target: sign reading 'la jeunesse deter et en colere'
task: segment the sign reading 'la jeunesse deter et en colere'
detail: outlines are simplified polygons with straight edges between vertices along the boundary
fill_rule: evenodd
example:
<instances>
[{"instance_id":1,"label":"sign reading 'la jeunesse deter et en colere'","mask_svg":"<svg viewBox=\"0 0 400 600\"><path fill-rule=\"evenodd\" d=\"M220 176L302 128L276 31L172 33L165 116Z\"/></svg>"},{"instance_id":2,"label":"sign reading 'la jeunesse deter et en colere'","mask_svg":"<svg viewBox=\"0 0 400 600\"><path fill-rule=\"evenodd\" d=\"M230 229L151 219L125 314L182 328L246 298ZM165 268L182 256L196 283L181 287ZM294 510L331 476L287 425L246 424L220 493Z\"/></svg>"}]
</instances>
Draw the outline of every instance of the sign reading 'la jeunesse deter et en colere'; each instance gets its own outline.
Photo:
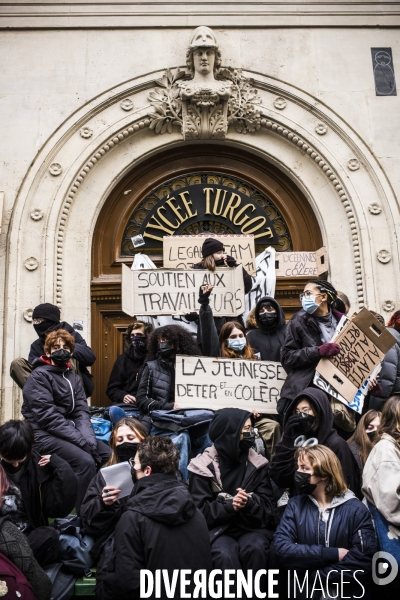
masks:
<instances>
[{"instance_id":1,"label":"sign reading 'la jeunesse deter et en colere'","mask_svg":"<svg viewBox=\"0 0 400 600\"><path fill-rule=\"evenodd\" d=\"M238 190L221 184L211 185L202 183L178 189L155 205L144 220L140 232L144 239L148 241L154 240L162 243L164 236L178 234L191 224L206 221L216 221L226 226L229 232L241 234L253 234L257 244L278 244L278 236L271 221L265 211L252 199Z\"/></svg>"}]
</instances>

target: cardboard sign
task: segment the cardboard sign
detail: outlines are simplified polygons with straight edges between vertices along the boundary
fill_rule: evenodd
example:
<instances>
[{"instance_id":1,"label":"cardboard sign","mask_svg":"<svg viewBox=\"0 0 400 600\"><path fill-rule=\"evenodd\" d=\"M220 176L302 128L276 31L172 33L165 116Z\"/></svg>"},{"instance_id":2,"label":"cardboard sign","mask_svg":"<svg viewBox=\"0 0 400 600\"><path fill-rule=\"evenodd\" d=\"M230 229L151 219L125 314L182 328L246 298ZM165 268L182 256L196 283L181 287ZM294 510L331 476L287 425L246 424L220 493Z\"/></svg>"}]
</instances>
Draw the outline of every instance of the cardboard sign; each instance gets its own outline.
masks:
<instances>
[{"instance_id":1,"label":"cardboard sign","mask_svg":"<svg viewBox=\"0 0 400 600\"><path fill-rule=\"evenodd\" d=\"M358 391L387 352L396 342L394 336L365 308L351 318L333 341L341 346L341 353L328 359L321 359L316 369L328 383L332 385L347 402L352 403Z\"/></svg>"},{"instance_id":2,"label":"cardboard sign","mask_svg":"<svg viewBox=\"0 0 400 600\"><path fill-rule=\"evenodd\" d=\"M215 286L210 298L210 305L215 316L236 316L243 313L245 309L243 273L241 264L235 268L221 268L213 273L206 270L187 270L169 269L131 270L126 265L122 265L122 311L130 316L139 315L170 315L187 314L194 311L199 311L200 307L198 300L200 286L208 284Z\"/></svg>"},{"instance_id":3,"label":"cardboard sign","mask_svg":"<svg viewBox=\"0 0 400 600\"><path fill-rule=\"evenodd\" d=\"M326 248L324 247L314 252L280 252L276 253L275 264L277 277L305 277L309 278L316 277L324 273L328 272L328 258Z\"/></svg>"},{"instance_id":4,"label":"cardboard sign","mask_svg":"<svg viewBox=\"0 0 400 600\"><path fill-rule=\"evenodd\" d=\"M287 375L280 363L276 362L235 359L228 359L177 355L176 363L175 402L183 408L206 408L216 410L227 407L235 407L250 411L254 408L261 414L276 413L276 404L280 396L281 390Z\"/></svg>"},{"instance_id":5,"label":"cardboard sign","mask_svg":"<svg viewBox=\"0 0 400 600\"><path fill-rule=\"evenodd\" d=\"M201 251L203 243L209 237L215 238L223 243L227 254L231 256L248 271L249 275L255 275L256 270L255 259L254 235L219 235L209 234L193 236L189 235L179 236L164 236L163 241L163 264L164 268L171 268L190 269L194 264L199 263L202 259L202 255Z\"/></svg>"}]
</instances>

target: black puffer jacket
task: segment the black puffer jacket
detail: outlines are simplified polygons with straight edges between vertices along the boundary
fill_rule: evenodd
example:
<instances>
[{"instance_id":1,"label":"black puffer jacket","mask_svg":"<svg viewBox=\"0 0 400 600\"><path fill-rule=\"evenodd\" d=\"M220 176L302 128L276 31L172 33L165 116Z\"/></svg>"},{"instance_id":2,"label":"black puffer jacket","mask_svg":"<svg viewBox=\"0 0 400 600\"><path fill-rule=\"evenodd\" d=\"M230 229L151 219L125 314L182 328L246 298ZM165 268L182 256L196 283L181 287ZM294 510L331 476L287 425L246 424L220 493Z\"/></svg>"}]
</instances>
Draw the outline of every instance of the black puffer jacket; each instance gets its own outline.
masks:
<instances>
[{"instance_id":1,"label":"black puffer jacket","mask_svg":"<svg viewBox=\"0 0 400 600\"><path fill-rule=\"evenodd\" d=\"M136 406L142 413L146 414L152 410L171 410L174 406L174 392L175 364L158 357L158 359L147 362L140 380L136 398Z\"/></svg>"},{"instance_id":2,"label":"black puffer jacket","mask_svg":"<svg viewBox=\"0 0 400 600\"><path fill-rule=\"evenodd\" d=\"M393 328L388 328L388 331L397 339L397 343L387 352L382 362L382 367L378 377L378 382L381 386L382 390L379 397L376 397L370 394L368 409L382 410L385 401L393 394L400 393L400 333Z\"/></svg>"},{"instance_id":3,"label":"black puffer jacket","mask_svg":"<svg viewBox=\"0 0 400 600\"><path fill-rule=\"evenodd\" d=\"M294 488L294 476L297 469L294 458L296 448L294 444L296 438L301 434L300 430L292 435L288 435L285 429L288 419L293 414L296 404L303 398L308 398L316 407L321 419L319 427L316 431L311 431L306 435L306 439L317 437L318 443L331 449L336 455L341 463L345 479L349 487L356 495L360 495L360 478L358 466L352 453L346 441L339 436L333 427L333 416L332 409L327 396L323 391L316 388L306 388L291 402L283 419L283 435L281 440L276 446L274 455L269 465L269 475L279 487L288 488Z\"/></svg>"},{"instance_id":4,"label":"black puffer jacket","mask_svg":"<svg viewBox=\"0 0 400 600\"><path fill-rule=\"evenodd\" d=\"M74 373L70 368L62 368L48 364L44 357L33 362L34 369L28 378L23 389L23 403L21 411L25 419L31 423L34 430L43 430L59 438L63 439L83 448L87 445L93 450L97 450L97 443L90 419L90 415L85 393L79 376Z\"/></svg>"},{"instance_id":5,"label":"black puffer jacket","mask_svg":"<svg viewBox=\"0 0 400 600\"><path fill-rule=\"evenodd\" d=\"M79 369L81 373L86 396L89 397L93 392L94 386L91 373L88 371L87 367L93 365L96 359L95 355L89 346L87 346L86 342L79 333L70 325L66 322L60 322L49 329L46 333L59 329L63 329L69 332L75 339L75 346L73 356L79 363ZM44 343L39 337L31 345L28 360L33 365L34 360L40 358L44 353Z\"/></svg>"},{"instance_id":6,"label":"black puffer jacket","mask_svg":"<svg viewBox=\"0 0 400 600\"><path fill-rule=\"evenodd\" d=\"M40 456L34 449L29 456L20 481L19 487L28 519L29 526L33 529L48 525L48 518L65 518L75 506L78 487L78 481L72 469L67 462L55 454L51 455L50 462L43 467L38 465Z\"/></svg>"},{"instance_id":7,"label":"black puffer jacket","mask_svg":"<svg viewBox=\"0 0 400 600\"><path fill-rule=\"evenodd\" d=\"M138 359L134 357L134 349L131 345L124 353L118 356L111 372L106 392L113 404L118 404L122 403L126 394L136 396L138 385L138 374L144 363L144 359Z\"/></svg>"},{"instance_id":8,"label":"black puffer jacket","mask_svg":"<svg viewBox=\"0 0 400 600\"><path fill-rule=\"evenodd\" d=\"M286 334L286 338L281 353L281 362L287 374L287 377L281 391L281 398L293 399L303 390L311 384L314 376L316 367L320 359L318 348L323 344L316 318L306 312L302 309L294 315L287 325ZM338 323L343 316L343 314L332 308L333 315Z\"/></svg>"},{"instance_id":9,"label":"black puffer jacket","mask_svg":"<svg viewBox=\"0 0 400 600\"><path fill-rule=\"evenodd\" d=\"M139 600L140 596L140 569L148 569L154 574L157 569L167 569L170 578L174 569L190 569L194 571L200 569L210 571L212 567L209 537L207 526L203 516L196 507L186 486L177 480L175 475L156 473L138 481L116 528L115 535L114 553L112 559L97 572L96 599L101 600ZM166 600L167 596L162 585L160 599ZM179 587L173 597L179 597ZM187 590L189 594L192 586L188 586Z\"/></svg>"},{"instance_id":10,"label":"black puffer jacket","mask_svg":"<svg viewBox=\"0 0 400 600\"><path fill-rule=\"evenodd\" d=\"M284 312L277 301L273 298L269 296L265 296L258 301L255 310L255 317L258 329L253 329L247 332L247 338L249 343L255 352L260 354L261 360L280 362L281 349L285 341L286 329L286 321ZM278 318L277 322L274 326L267 328L259 319L259 306L265 302L269 302L274 306Z\"/></svg>"}]
</instances>

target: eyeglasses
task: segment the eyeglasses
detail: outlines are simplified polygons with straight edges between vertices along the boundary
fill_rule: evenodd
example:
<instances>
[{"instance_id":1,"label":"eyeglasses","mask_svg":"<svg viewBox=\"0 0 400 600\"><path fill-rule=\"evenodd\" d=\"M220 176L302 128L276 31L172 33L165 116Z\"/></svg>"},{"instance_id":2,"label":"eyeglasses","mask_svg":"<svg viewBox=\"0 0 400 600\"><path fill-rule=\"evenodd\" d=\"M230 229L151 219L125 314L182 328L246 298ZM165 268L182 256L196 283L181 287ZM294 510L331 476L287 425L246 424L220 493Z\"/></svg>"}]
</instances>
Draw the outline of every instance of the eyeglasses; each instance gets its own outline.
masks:
<instances>
[{"instance_id":1,"label":"eyeglasses","mask_svg":"<svg viewBox=\"0 0 400 600\"><path fill-rule=\"evenodd\" d=\"M307 298L319 296L323 295L319 293L315 294L311 291L310 290L306 290L306 291L299 294L299 297L301 301L305 297Z\"/></svg>"},{"instance_id":2,"label":"eyeglasses","mask_svg":"<svg viewBox=\"0 0 400 600\"><path fill-rule=\"evenodd\" d=\"M242 433L252 433L250 434L254 433L254 428L250 426L247 426L242 429Z\"/></svg>"},{"instance_id":3,"label":"eyeglasses","mask_svg":"<svg viewBox=\"0 0 400 600\"><path fill-rule=\"evenodd\" d=\"M312 410L311 408L304 408L300 410L297 407L295 410L295 414L298 415L302 413L309 415L311 414Z\"/></svg>"}]
</instances>

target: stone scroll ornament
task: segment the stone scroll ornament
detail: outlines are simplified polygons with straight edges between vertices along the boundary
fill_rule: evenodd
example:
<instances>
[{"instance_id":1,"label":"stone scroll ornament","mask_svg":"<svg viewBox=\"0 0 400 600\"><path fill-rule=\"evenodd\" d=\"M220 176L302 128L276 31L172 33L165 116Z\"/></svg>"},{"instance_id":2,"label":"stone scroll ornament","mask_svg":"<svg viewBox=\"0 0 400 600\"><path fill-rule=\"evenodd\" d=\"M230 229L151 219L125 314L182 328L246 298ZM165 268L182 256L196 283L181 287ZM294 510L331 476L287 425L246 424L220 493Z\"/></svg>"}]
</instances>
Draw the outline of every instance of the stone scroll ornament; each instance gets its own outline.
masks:
<instances>
[{"instance_id":1,"label":"stone scroll ornament","mask_svg":"<svg viewBox=\"0 0 400 600\"><path fill-rule=\"evenodd\" d=\"M209 27L201 26L194 30L186 57L187 71L179 70L174 71L166 70L162 78L156 81L158 87L150 92L149 99L154 111L149 114L151 120L150 129L154 129L156 133L172 133L174 126L180 126L184 140L201 139L224 139L230 125L239 133L252 133L261 128L261 112L258 107L260 100L251 80L242 76L241 70L229 68L221 68L221 53L218 47L214 33Z\"/></svg>"}]
</instances>

